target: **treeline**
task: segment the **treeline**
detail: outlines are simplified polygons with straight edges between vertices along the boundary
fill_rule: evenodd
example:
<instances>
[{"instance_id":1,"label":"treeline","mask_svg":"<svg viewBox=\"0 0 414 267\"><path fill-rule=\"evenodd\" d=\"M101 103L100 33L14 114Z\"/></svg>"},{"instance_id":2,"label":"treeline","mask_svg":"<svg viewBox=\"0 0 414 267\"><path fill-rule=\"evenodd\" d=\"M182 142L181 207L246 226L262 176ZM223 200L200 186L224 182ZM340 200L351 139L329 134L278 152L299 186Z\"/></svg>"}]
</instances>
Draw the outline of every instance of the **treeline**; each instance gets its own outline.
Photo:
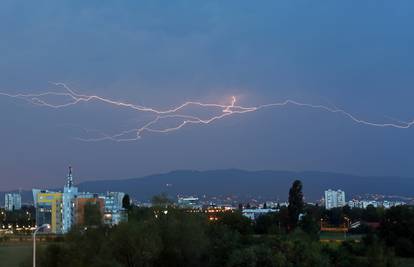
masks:
<instances>
[{"instance_id":1,"label":"treeline","mask_svg":"<svg viewBox=\"0 0 414 267\"><path fill-rule=\"evenodd\" d=\"M45 267L87 267L132 267L169 266L173 267L200 266L226 266L230 267L243 266L261 267L276 266L399 266L400 256L413 257L414 227L414 213L412 207L397 207L386 210L372 208L365 210L353 210L346 208L327 211L319 207L304 205L300 182L294 183L290 192L289 207L281 209L279 213L272 213L259 217L255 223L243 216L240 211L214 214L217 219L211 220L211 214L191 212L171 206L169 202L158 201L156 206L152 208L129 207L129 221L112 228L98 224L100 220L88 220L90 225L86 225L73 230L63 238L63 242L56 242L39 251L38 258L38 266ZM320 243L319 238L321 219L333 224L341 224L344 217L360 219L365 216L366 220L378 220L380 227L362 229L365 235L360 242L350 241L339 243ZM29 259L23 266L32 266Z\"/></svg>"}]
</instances>

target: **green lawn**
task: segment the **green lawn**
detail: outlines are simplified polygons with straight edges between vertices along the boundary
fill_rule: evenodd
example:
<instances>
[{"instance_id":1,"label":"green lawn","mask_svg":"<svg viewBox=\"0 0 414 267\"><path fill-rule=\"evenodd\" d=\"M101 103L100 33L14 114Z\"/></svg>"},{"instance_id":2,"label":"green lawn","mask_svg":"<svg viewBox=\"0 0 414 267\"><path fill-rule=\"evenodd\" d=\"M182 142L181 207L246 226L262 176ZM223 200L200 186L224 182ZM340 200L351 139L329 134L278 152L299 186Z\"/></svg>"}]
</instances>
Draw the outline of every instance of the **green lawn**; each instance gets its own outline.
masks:
<instances>
[{"instance_id":1,"label":"green lawn","mask_svg":"<svg viewBox=\"0 0 414 267\"><path fill-rule=\"evenodd\" d=\"M344 233L325 232L324 232L321 232L320 235L320 239L323 240L341 241L348 240L357 240L357 241L361 240L362 236L363 235L350 234L346 234L346 236L345 237Z\"/></svg>"},{"instance_id":2,"label":"green lawn","mask_svg":"<svg viewBox=\"0 0 414 267\"><path fill-rule=\"evenodd\" d=\"M0 243L0 265L2 266L13 267L19 267L19 264L24 261L31 257L32 253L32 243L28 242L16 243L12 242L14 243Z\"/></svg>"},{"instance_id":3,"label":"green lawn","mask_svg":"<svg viewBox=\"0 0 414 267\"><path fill-rule=\"evenodd\" d=\"M400 258L399 261L400 267L414 267L414 259L410 258L412 259L408 259Z\"/></svg>"},{"instance_id":4,"label":"green lawn","mask_svg":"<svg viewBox=\"0 0 414 267\"><path fill-rule=\"evenodd\" d=\"M20 263L24 261L30 260L32 255L32 242L13 243L0 243L0 266L15 267L19 267ZM414 259L409 259L399 258L398 261L400 267L414 267ZM320 238L336 240L340 239L339 235L343 237L343 234L327 233L323 233ZM39 244L39 247L45 246L47 244ZM357 238L356 236L352 236L353 238Z\"/></svg>"}]
</instances>

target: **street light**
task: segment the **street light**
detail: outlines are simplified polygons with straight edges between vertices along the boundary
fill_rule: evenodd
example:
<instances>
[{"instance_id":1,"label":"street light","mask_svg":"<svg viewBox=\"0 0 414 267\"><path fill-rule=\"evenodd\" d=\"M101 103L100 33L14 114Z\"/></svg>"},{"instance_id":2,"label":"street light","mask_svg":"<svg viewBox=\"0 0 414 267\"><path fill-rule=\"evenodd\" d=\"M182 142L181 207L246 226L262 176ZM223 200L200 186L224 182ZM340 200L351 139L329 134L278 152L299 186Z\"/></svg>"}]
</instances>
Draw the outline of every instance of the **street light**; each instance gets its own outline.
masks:
<instances>
[{"instance_id":1,"label":"street light","mask_svg":"<svg viewBox=\"0 0 414 267\"><path fill-rule=\"evenodd\" d=\"M350 223L350 219L349 218L345 216L344 218L347 222L347 227L344 231L345 241L347 237L347 234L346 234L349 229ZM344 225L345 227L345 224Z\"/></svg>"},{"instance_id":2,"label":"street light","mask_svg":"<svg viewBox=\"0 0 414 267\"><path fill-rule=\"evenodd\" d=\"M33 267L36 267L36 235L38 231L44 228L50 229L50 225L48 224L44 224L42 225L37 228L36 229L33 234Z\"/></svg>"}]
</instances>

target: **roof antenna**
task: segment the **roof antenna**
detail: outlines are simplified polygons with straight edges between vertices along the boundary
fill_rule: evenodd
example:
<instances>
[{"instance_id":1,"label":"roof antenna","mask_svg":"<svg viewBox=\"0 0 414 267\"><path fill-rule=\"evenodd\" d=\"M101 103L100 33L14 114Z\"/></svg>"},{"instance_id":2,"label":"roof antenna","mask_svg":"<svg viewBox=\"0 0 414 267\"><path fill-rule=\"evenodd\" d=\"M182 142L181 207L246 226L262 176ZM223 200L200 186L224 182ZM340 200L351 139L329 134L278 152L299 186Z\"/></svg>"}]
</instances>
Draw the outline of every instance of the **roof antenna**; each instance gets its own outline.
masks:
<instances>
[{"instance_id":1,"label":"roof antenna","mask_svg":"<svg viewBox=\"0 0 414 267\"><path fill-rule=\"evenodd\" d=\"M72 168L73 167L69 166L69 172L67 178L67 187L72 187L73 185L73 181Z\"/></svg>"}]
</instances>

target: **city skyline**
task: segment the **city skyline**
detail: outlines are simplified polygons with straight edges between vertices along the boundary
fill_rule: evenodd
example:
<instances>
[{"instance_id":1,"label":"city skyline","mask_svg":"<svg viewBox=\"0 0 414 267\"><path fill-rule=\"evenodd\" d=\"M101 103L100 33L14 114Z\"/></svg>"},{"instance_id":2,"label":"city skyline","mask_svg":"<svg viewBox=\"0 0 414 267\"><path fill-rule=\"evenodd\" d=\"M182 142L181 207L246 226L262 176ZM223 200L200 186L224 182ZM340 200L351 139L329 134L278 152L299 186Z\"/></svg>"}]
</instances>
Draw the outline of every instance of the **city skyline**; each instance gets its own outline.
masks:
<instances>
[{"instance_id":1,"label":"city skyline","mask_svg":"<svg viewBox=\"0 0 414 267\"><path fill-rule=\"evenodd\" d=\"M43 5L32 3L21 6L6 1L1 12L0 34L5 41L0 46L4 60L0 62L3 78L0 83L0 92L36 94L48 91L62 91L49 81L63 82L79 94L94 95L161 110L192 101L229 106L234 95L241 107L252 107L289 100L343 110L362 120L399 125L412 121L414 117L410 99L414 96L408 85L412 83L413 56L410 52L414 39L407 33L413 24L411 3L405 1L372 6L368 3L275 3L270 1L257 4L242 1L223 3L214 2L200 5L183 1L175 5L136 3L100 3L93 1L87 5L75 3L61 5L48 0ZM151 134L134 143L103 142L86 143L75 139L86 135L84 129L113 134L144 124L154 118L127 110L118 110L97 102L56 110L2 96L0 100L2 132L0 162L0 191L23 188L61 186L63 171L67 165L74 165L79 181L102 179L124 179L184 169L209 170L235 168L253 170L329 171L362 175L414 177L414 169L410 155L414 145L411 139L414 129L378 128L356 123L340 114L290 105L280 109L263 110L224 118L209 125L190 126L168 134ZM64 103L63 99L47 98L48 103ZM190 114L200 115L200 110L191 110ZM178 122L173 122L165 127L174 127Z\"/></svg>"}]
</instances>

